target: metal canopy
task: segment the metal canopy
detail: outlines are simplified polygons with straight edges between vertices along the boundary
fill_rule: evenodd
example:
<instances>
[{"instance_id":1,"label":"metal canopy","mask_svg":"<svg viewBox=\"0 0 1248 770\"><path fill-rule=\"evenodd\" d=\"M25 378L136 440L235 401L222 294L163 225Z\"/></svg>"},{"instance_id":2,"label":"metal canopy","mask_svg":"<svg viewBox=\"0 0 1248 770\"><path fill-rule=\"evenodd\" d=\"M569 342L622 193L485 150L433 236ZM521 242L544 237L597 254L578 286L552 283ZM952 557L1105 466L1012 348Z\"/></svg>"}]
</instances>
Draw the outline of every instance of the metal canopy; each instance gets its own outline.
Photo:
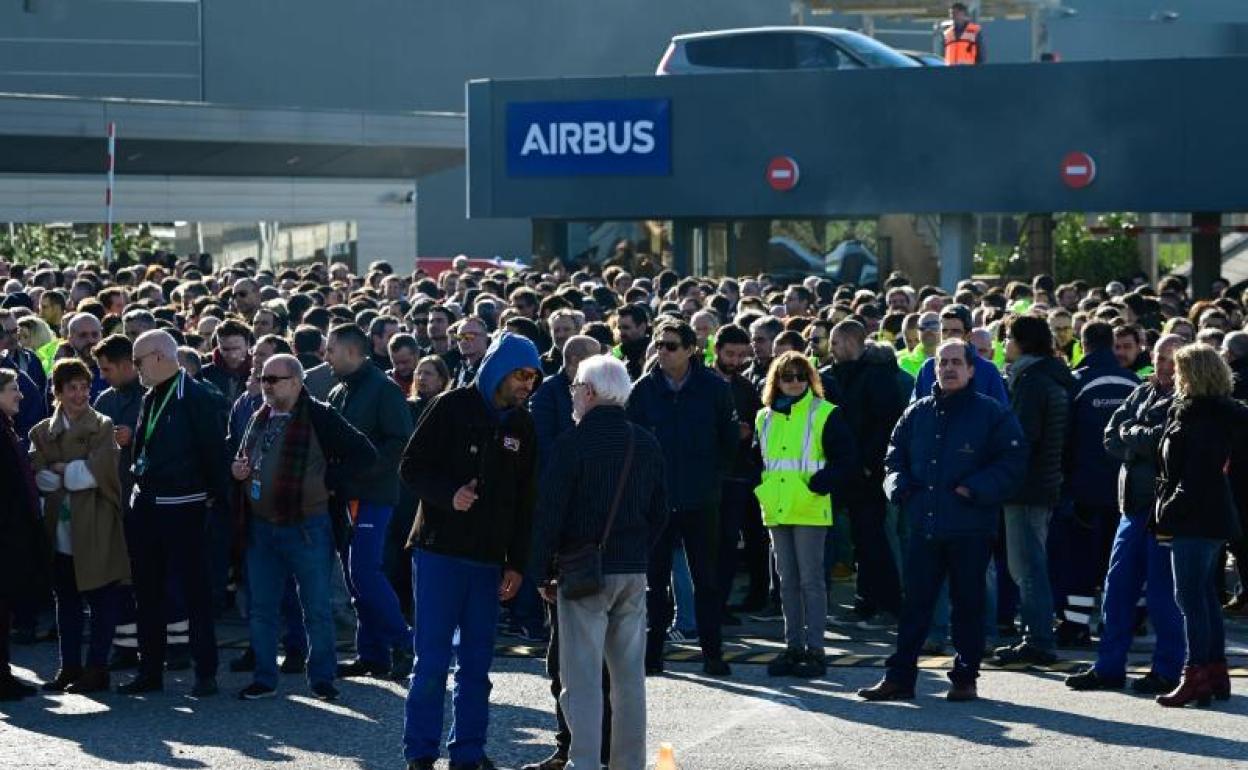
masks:
<instances>
[{"instance_id":1,"label":"metal canopy","mask_svg":"<svg viewBox=\"0 0 1248 770\"><path fill-rule=\"evenodd\" d=\"M913 20L947 19L950 2L946 0L806 0L813 14L842 14L897 18ZM1026 18L1036 11L1059 9L1062 5L1059 0L970 0L966 3L974 10L979 19L1000 18Z\"/></svg>"},{"instance_id":2,"label":"metal canopy","mask_svg":"<svg viewBox=\"0 0 1248 770\"><path fill-rule=\"evenodd\" d=\"M301 177L411 179L461 165L464 161L464 116L459 113L376 113L349 111L255 108L198 103L84 98L0 93L0 173L102 173L105 166L106 125L111 121L117 125L116 165L118 174L192 176Z\"/></svg>"}]
</instances>

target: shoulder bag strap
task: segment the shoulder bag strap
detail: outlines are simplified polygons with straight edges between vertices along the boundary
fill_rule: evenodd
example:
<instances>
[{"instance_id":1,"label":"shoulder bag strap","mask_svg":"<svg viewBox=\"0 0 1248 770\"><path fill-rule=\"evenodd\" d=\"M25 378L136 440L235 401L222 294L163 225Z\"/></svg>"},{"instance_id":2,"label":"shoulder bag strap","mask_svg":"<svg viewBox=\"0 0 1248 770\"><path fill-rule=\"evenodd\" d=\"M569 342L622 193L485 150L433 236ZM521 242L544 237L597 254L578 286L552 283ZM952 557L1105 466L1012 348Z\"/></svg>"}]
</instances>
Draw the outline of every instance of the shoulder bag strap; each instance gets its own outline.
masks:
<instances>
[{"instance_id":1,"label":"shoulder bag strap","mask_svg":"<svg viewBox=\"0 0 1248 770\"><path fill-rule=\"evenodd\" d=\"M599 541L598 546L600 552L604 548L621 501L624 488L629 475L635 448L635 438L634 427L630 424L626 424L629 433L627 447L620 476L604 528L603 534Z\"/></svg>"}]
</instances>

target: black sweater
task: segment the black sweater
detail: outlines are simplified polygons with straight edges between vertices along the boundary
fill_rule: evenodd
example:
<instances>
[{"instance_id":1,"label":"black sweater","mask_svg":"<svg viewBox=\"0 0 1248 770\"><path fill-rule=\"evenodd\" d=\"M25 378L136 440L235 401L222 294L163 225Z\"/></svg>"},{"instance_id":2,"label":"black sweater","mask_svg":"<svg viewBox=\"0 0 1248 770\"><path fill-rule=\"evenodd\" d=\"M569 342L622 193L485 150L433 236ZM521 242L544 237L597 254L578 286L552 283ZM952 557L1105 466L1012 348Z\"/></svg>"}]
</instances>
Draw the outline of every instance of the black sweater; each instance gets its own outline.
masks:
<instances>
[{"instance_id":1,"label":"black sweater","mask_svg":"<svg viewBox=\"0 0 1248 770\"><path fill-rule=\"evenodd\" d=\"M541 481L539 502L534 523L532 555L529 561L532 575L541 582L554 574L551 563L555 553L566 548L597 542L602 534L620 478L627 449L629 423L622 407L600 405L589 411L577 426L561 434L555 441ZM651 432L633 425L634 454L618 510L603 551L604 574L637 574L647 572L649 553L667 522L663 451Z\"/></svg>"}]
</instances>

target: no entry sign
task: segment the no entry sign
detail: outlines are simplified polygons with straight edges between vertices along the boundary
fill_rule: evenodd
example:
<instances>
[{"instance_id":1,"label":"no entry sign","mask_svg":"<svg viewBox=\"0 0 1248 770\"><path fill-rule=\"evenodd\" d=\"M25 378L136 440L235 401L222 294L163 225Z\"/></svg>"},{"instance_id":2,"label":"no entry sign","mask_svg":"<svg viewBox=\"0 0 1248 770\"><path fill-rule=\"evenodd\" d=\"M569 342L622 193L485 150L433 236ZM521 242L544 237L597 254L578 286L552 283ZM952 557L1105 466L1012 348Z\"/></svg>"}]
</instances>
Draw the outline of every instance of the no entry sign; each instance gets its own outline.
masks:
<instances>
[{"instance_id":1,"label":"no entry sign","mask_svg":"<svg viewBox=\"0 0 1248 770\"><path fill-rule=\"evenodd\" d=\"M1096 176L1096 167L1094 159L1086 153L1077 151L1069 153L1061 160L1061 177L1064 184L1073 189L1082 189L1092 184Z\"/></svg>"},{"instance_id":2,"label":"no entry sign","mask_svg":"<svg viewBox=\"0 0 1248 770\"><path fill-rule=\"evenodd\" d=\"M771 159L766 170L766 181L774 190L782 192L793 189L798 184L800 172L797 162L793 158L786 156L778 156Z\"/></svg>"}]
</instances>

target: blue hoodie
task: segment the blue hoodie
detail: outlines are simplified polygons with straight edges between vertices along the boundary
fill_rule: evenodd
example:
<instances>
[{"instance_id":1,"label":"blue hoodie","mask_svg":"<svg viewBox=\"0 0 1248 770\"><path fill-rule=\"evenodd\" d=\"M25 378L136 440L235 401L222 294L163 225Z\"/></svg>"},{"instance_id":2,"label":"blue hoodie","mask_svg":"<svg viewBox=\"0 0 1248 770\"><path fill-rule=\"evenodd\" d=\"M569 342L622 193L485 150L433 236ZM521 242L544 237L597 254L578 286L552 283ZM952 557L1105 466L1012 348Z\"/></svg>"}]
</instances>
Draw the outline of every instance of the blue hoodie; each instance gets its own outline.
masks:
<instances>
[{"instance_id":1,"label":"blue hoodie","mask_svg":"<svg viewBox=\"0 0 1248 770\"><path fill-rule=\"evenodd\" d=\"M475 381L476 386L495 419L499 419L502 413L495 406L494 395L502 381L513 372L519 369L533 369L540 374L542 366L539 354L533 342L522 336L508 332L503 332L491 343L482 360Z\"/></svg>"}]
</instances>

